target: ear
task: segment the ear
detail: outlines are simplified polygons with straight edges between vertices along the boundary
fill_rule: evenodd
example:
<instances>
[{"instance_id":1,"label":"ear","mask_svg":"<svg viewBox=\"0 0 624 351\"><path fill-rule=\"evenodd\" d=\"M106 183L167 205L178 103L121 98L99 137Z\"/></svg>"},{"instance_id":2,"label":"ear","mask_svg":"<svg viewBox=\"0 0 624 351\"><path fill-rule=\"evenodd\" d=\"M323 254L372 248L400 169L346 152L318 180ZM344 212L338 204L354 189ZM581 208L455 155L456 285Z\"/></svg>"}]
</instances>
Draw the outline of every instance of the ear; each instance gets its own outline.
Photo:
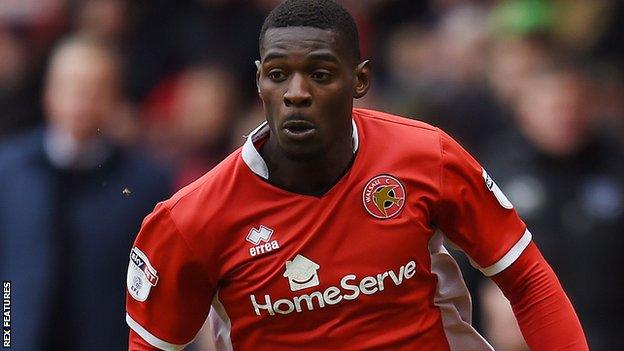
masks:
<instances>
[{"instance_id":1,"label":"ear","mask_svg":"<svg viewBox=\"0 0 624 351\"><path fill-rule=\"evenodd\" d=\"M355 81L354 92L353 97L357 99L364 97L368 91L370 87L371 79L371 73L370 60L365 60L359 64L356 68L355 73Z\"/></svg>"},{"instance_id":2,"label":"ear","mask_svg":"<svg viewBox=\"0 0 624 351\"><path fill-rule=\"evenodd\" d=\"M261 63L259 60L255 60L255 65L257 69L256 74L256 82L258 93L260 93L260 89L259 82L261 70Z\"/></svg>"}]
</instances>

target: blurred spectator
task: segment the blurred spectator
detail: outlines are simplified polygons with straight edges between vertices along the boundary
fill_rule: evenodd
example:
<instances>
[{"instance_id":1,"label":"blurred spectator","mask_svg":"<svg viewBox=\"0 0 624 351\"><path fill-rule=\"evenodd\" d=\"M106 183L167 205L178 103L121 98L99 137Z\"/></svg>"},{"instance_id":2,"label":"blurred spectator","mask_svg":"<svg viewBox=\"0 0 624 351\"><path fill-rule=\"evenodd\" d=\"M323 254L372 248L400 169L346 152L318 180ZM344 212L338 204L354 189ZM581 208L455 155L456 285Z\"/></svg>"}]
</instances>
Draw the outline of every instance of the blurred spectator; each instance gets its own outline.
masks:
<instances>
[{"instance_id":1,"label":"blurred spectator","mask_svg":"<svg viewBox=\"0 0 624 351\"><path fill-rule=\"evenodd\" d=\"M516 35L525 35L539 33L548 33L554 36L558 43L578 55L593 54L602 57L617 58L621 59L624 52L624 39L622 35L620 23L624 15L624 2L611 0L552 0L548 1L540 0L505 0L494 8L492 18L497 36Z\"/></svg>"},{"instance_id":2,"label":"blurred spectator","mask_svg":"<svg viewBox=\"0 0 624 351\"><path fill-rule=\"evenodd\" d=\"M589 24L583 23L577 26L588 27L592 29L585 28L586 30L594 33L595 41L591 43L590 49L594 55L610 59L617 63L624 61L624 37L621 24L624 20L624 2L611 0L613 1L604 1L606 6L600 6L603 10L598 16L593 16L594 22ZM584 2L593 4L596 2L588 1Z\"/></svg>"},{"instance_id":3,"label":"blurred spectator","mask_svg":"<svg viewBox=\"0 0 624 351\"><path fill-rule=\"evenodd\" d=\"M118 128L119 136L124 142L129 143L137 138L138 132L135 118L136 113L134 106L130 104L131 100L135 102L142 97L143 89L148 89L158 78L158 67L165 58L162 54L151 51L151 42L141 35L139 27L147 20L148 25L153 26L155 25L146 18L152 13L146 13L148 9L141 9L148 5L137 1L113 0L86 0L75 2L72 8L72 28L74 32L89 36L114 48L120 53L119 58L121 62L122 76L121 86L123 94L127 96L129 101L125 103L126 118L118 122L122 124ZM157 3L150 4L149 10L157 12L160 8ZM165 46L160 40L159 45ZM157 32L153 28L150 32Z\"/></svg>"},{"instance_id":4,"label":"blurred spectator","mask_svg":"<svg viewBox=\"0 0 624 351\"><path fill-rule=\"evenodd\" d=\"M624 224L624 174L621 161L624 156L615 142L595 132L592 127L596 121L595 90L587 74L578 66L555 62L529 76L523 83L515 107L515 118L517 129L494 139L485 164L526 222L542 252L556 272L575 307L586 332L592 351L613 350L624 330L621 318L624 308L620 302L622 293L616 287L624 286L624 268L618 263L624 243L621 229ZM495 345L520 345L521 337L517 330L501 328L509 324L510 310L496 301L502 297L490 291L496 287L490 285L483 290L481 302L487 306L485 320Z\"/></svg>"},{"instance_id":5,"label":"blurred spectator","mask_svg":"<svg viewBox=\"0 0 624 351\"><path fill-rule=\"evenodd\" d=\"M80 32L112 45L119 43L124 43L130 24L130 6L128 2L123 0L87 0L79 2L76 21L76 31Z\"/></svg>"},{"instance_id":6,"label":"blurred spectator","mask_svg":"<svg viewBox=\"0 0 624 351\"><path fill-rule=\"evenodd\" d=\"M40 115L38 105L33 103L37 96L33 74L34 67L33 58L28 54L29 50L25 42L14 33L4 28L0 25L0 138L33 126L37 123Z\"/></svg>"},{"instance_id":7,"label":"blurred spectator","mask_svg":"<svg viewBox=\"0 0 624 351\"><path fill-rule=\"evenodd\" d=\"M420 26L416 23L410 23L399 28L391 35L387 48L387 66L385 70L388 74L383 96L390 110L435 124L450 133L474 154L479 155L483 148L485 139L483 135L494 135L501 129L505 121L500 115L499 107L488 89L484 75L486 62L484 55L488 37L487 27L483 25L487 17L486 8L472 5L464 5L445 12L433 26Z\"/></svg>"},{"instance_id":8,"label":"blurred spectator","mask_svg":"<svg viewBox=\"0 0 624 351\"><path fill-rule=\"evenodd\" d=\"M255 68L253 62L258 56L258 35L265 14L242 0L186 0L177 2L175 10L169 18L170 29L163 39L170 48L172 53L183 67L206 63L217 64L223 66L236 73L234 77L244 84L239 92L241 97L248 99L255 94L255 86L254 82Z\"/></svg>"},{"instance_id":9,"label":"blurred spectator","mask_svg":"<svg viewBox=\"0 0 624 351\"><path fill-rule=\"evenodd\" d=\"M240 89L233 75L226 70L216 66L193 68L184 73L180 80L177 88L178 100L174 110L177 122L177 141L183 155L179 174L176 181L176 187L182 187L197 179L219 162L230 152L229 148L231 141L229 126L234 124L240 113L237 96Z\"/></svg>"},{"instance_id":10,"label":"blurred spectator","mask_svg":"<svg viewBox=\"0 0 624 351\"><path fill-rule=\"evenodd\" d=\"M542 36L528 36L526 37L506 37L495 41L491 44L490 51L488 58L488 68L486 72L489 85L496 98L505 106L510 109L519 95L519 91L527 77L540 66L544 64L556 50L552 46L548 39Z\"/></svg>"},{"instance_id":11,"label":"blurred spectator","mask_svg":"<svg viewBox=\"0 0 624 351\"><path fill-rule=\"evenodd\" d=\"M596 71L595 75L600 84L597 88L596 105L596 114L602 117L600 128L607 136L620 141L621 148L624 150L624 113L624 67L620 67L605 65L601 69Z\"/></svg>"},{"instance_id":12,"label":"blurred spectator","mask_svg":"<svg viewBox=\"0 0 624 351\"><path fill-rule=\"evenodd\" d=\"M13 282L13 322L12 345L19 350L120 350L126 348L128 331L124 321L125 273L128 260L127 254L143 217L152 210L156 202L168 197L171 187L170 179L165 171L136 154L119 148L107 135L107 131L115 127L116 109L120 100L118 61L114 53L106 46L86 37L73 37L63 41L52 55L45 87L46 126L5 141L0 146L0 276Z\"/></svg>"},{"instance_id":13,"label":"blurred spectator","mask_svg":"<svg viewBox=\"0 0 624 351\"><path fill-rule=\"evenodd\" d=\"M538 33L552 32L551 31L556 22L556 6L553 1L535 0L506 0L499 3L492 11L492 21L498 36L518 35L523 36Z\"/></svg>"},{"instance_id":14,"label":"blurred spectator","mask_svg":"<svg viewBox=\"0 0 624 351\"><path fill-rule=\"evenodd\" d=\"M244 109L240 104L239 85L233 74L224 67L216 65L191 67L172 79L165 81L161 87L155 91L146 108L145 123L148 149L166 163L171 164L178 170L176 188L181 188L201 176L224 158L231 150L231 126L235 125L239 115Z\"/></svg>"},{"instance_id":15,"label":"blurred spectator","mask_svg":"<svg viewBox=\"0 0 624 351\"><path fill-rule=\"evenodd\" d=\"M31 57L37 58L40 56L47 54L47 52L62 33L66 26L66 14L67 0L21 0L17 1L5 0L0 3L0 24L20 33L28 44L31 52Z\"/></svg>"},{"instance_id":16,"label":"blurred spectator","mask_svg":"<svg viewBox=\"0 0 624 351\"><path fill-rule=\"evenodd\" d=\"M63 31L66 23L65 10L65 2L61 0L27 0L25 1L0 1L0 139L7 136L32 127L41 122L40 99L39 94L44 60L54 42Z\"/></svg>"}]
</instances>

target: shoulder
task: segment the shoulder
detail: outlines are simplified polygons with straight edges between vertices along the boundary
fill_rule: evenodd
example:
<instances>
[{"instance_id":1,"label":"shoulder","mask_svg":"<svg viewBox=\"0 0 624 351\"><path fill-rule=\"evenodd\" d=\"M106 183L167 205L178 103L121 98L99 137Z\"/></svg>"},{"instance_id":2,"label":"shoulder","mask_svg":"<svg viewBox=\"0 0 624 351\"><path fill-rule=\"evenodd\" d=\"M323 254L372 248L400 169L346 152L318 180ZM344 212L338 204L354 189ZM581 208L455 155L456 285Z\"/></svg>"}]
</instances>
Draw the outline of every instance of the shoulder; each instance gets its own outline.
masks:
<instances>
[{"instance_id":1,"label":"shoulder","mask_svg":"<svg viewBox=\"0 0 624 351\"><path fill-rule=\"evenodd\" d=\"M440 128L421 121L373 110L361 109L354 109L354 113L357 119L364 128L375 137L386 141L396 142L410 147L411 150L416 151L428 150L436 152L456 151L468 154L468 152L452 137Z\"/></svg>"},{"instance_id":2,"label":"shoulder","mask_svg":"<svg viewBox=\"0 0 624 351\"><path fill-rule=\"evenodd\" d=\"M358 133L365 143L373 145L375 149L388 151L390 148L394 151L399 151L403 154L410 155L427 153L440 155L441 149L442 139L446 137L445 133L436 127L421 121L395 115L378 111L363 109L354 109L354 117L358 129Z\"/></svg>"},{"instance_id":3,"label":"shoulder","mask_svg":"<svg viewBox=\"0 0 624 351\"><path fill-rule=\"evenodd\" d=\"M427 133L437 133L439 129L436 127L424 122L414 119L406 117L395 115L388 113L369 109L355 108L353 112L355 116L365 124L368 124L380 127L402 129Z\"/></svg>"},{"instance_id":4,"label":"shoulder","mask_svg":"<svg viewBox=\"0 0 624 351\"><path fill-rule=\"evenodd\" d=\"M168 200L172 208L178 206L185 201L204 195L203 192L218 186L230 178L236 170L241 153L240 147L217 165L198 179L181 189Z\"/></svg>"},{"instance_id":5,"label":"shoulder","mask_svg":"<svg viewBox=\"0 0 624 351\"><path fill-rule=\"evenodd\" d=\"M240 151L236 151L218 165L198 179L178 191L166 200L158 202L150 214L144 219L137 240L141 242L144 247L157 246L168 240L174 242L183 242L189 247L199 247L205 256L214 253L215 241L223 231L222 217L224 208L230 201L229 196L235 189L230 185L236 183L235 175Z\"/></svg>"},{"instance_id":6,"label":"shoulder","mask_svg":"<svg viewBox=\"0 0 624 351\"><path fill-rule=\"evenodd\" d=\"M354 116L358 129L358 133L366 150L366 158L375 162L384 161L399 165L416 172L430 172L431 177L439 177L439 173L445 165L452 168L461 168L469 165L474 168L479 163L458 142L441 129L421 121L372 110L354 109Z\"/></svg>"}]
</instances>

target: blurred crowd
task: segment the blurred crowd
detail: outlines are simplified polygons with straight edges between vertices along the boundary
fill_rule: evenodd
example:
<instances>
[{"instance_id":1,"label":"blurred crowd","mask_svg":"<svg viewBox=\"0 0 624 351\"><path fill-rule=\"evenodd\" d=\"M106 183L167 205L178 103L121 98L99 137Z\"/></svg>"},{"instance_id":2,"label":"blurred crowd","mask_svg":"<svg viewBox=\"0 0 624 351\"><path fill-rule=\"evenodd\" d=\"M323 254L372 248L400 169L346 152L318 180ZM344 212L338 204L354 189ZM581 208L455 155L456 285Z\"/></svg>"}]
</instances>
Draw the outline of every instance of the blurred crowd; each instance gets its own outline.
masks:
<instances>
[{"instance_id":1,"label":"blurred crowd","mask_svg":"<svg viewBox=\"0 0 624 351\"><path fill-rule=\"evenodd\" d=\"M154 204L202 175L243 142L243 136L264 119L254 80L259 31L265 16L280 0L2 0L0 8L0 275L14 281L15 306L14 341L18 350L123 349L127 337L123 305L126 267L132 239ZM540 249L554 268L578 312L593 351L619 348L619 336L624 334L622 293L624 270L620 255L624 248L624 92L624 2L616 0L342 0L358 22L363 57L371 58L375 75L371 93L355 104L414 118L440 126L463 144L489 171L527 223ZM474 273L459 254L474 300L474 322L500 351L527 350L507 302L495 286Z\"/></svg>"}]
</instances>

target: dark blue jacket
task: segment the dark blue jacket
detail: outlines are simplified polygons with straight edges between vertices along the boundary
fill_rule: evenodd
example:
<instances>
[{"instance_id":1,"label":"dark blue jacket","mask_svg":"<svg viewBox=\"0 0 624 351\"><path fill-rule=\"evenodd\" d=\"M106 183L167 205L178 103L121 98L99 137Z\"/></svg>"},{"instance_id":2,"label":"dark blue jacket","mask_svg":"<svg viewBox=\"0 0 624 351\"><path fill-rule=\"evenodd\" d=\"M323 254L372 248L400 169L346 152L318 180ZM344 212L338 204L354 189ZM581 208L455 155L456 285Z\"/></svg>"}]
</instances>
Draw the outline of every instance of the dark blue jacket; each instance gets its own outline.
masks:
<instances>
[{"instance_id":1,"label":"dark blue jacket","mask_svg":"<svg viewBox=\"0 0 624 351\"><path fill-rule=\"evenodd\" d=\"M125 278L131 245L143 219L157 203L171 194L171 179L166 171L134 154L116 148L107 160L93 170L77 172L61 171L50 164L43 150L43 130L38 130L5 142L0 147L0 278L12 281L12 347L17 350L122 350L127 348L128 329L125 324ZM132 192L127 196L122 193L125 187Z\"/></svg>"}]
</instances>

